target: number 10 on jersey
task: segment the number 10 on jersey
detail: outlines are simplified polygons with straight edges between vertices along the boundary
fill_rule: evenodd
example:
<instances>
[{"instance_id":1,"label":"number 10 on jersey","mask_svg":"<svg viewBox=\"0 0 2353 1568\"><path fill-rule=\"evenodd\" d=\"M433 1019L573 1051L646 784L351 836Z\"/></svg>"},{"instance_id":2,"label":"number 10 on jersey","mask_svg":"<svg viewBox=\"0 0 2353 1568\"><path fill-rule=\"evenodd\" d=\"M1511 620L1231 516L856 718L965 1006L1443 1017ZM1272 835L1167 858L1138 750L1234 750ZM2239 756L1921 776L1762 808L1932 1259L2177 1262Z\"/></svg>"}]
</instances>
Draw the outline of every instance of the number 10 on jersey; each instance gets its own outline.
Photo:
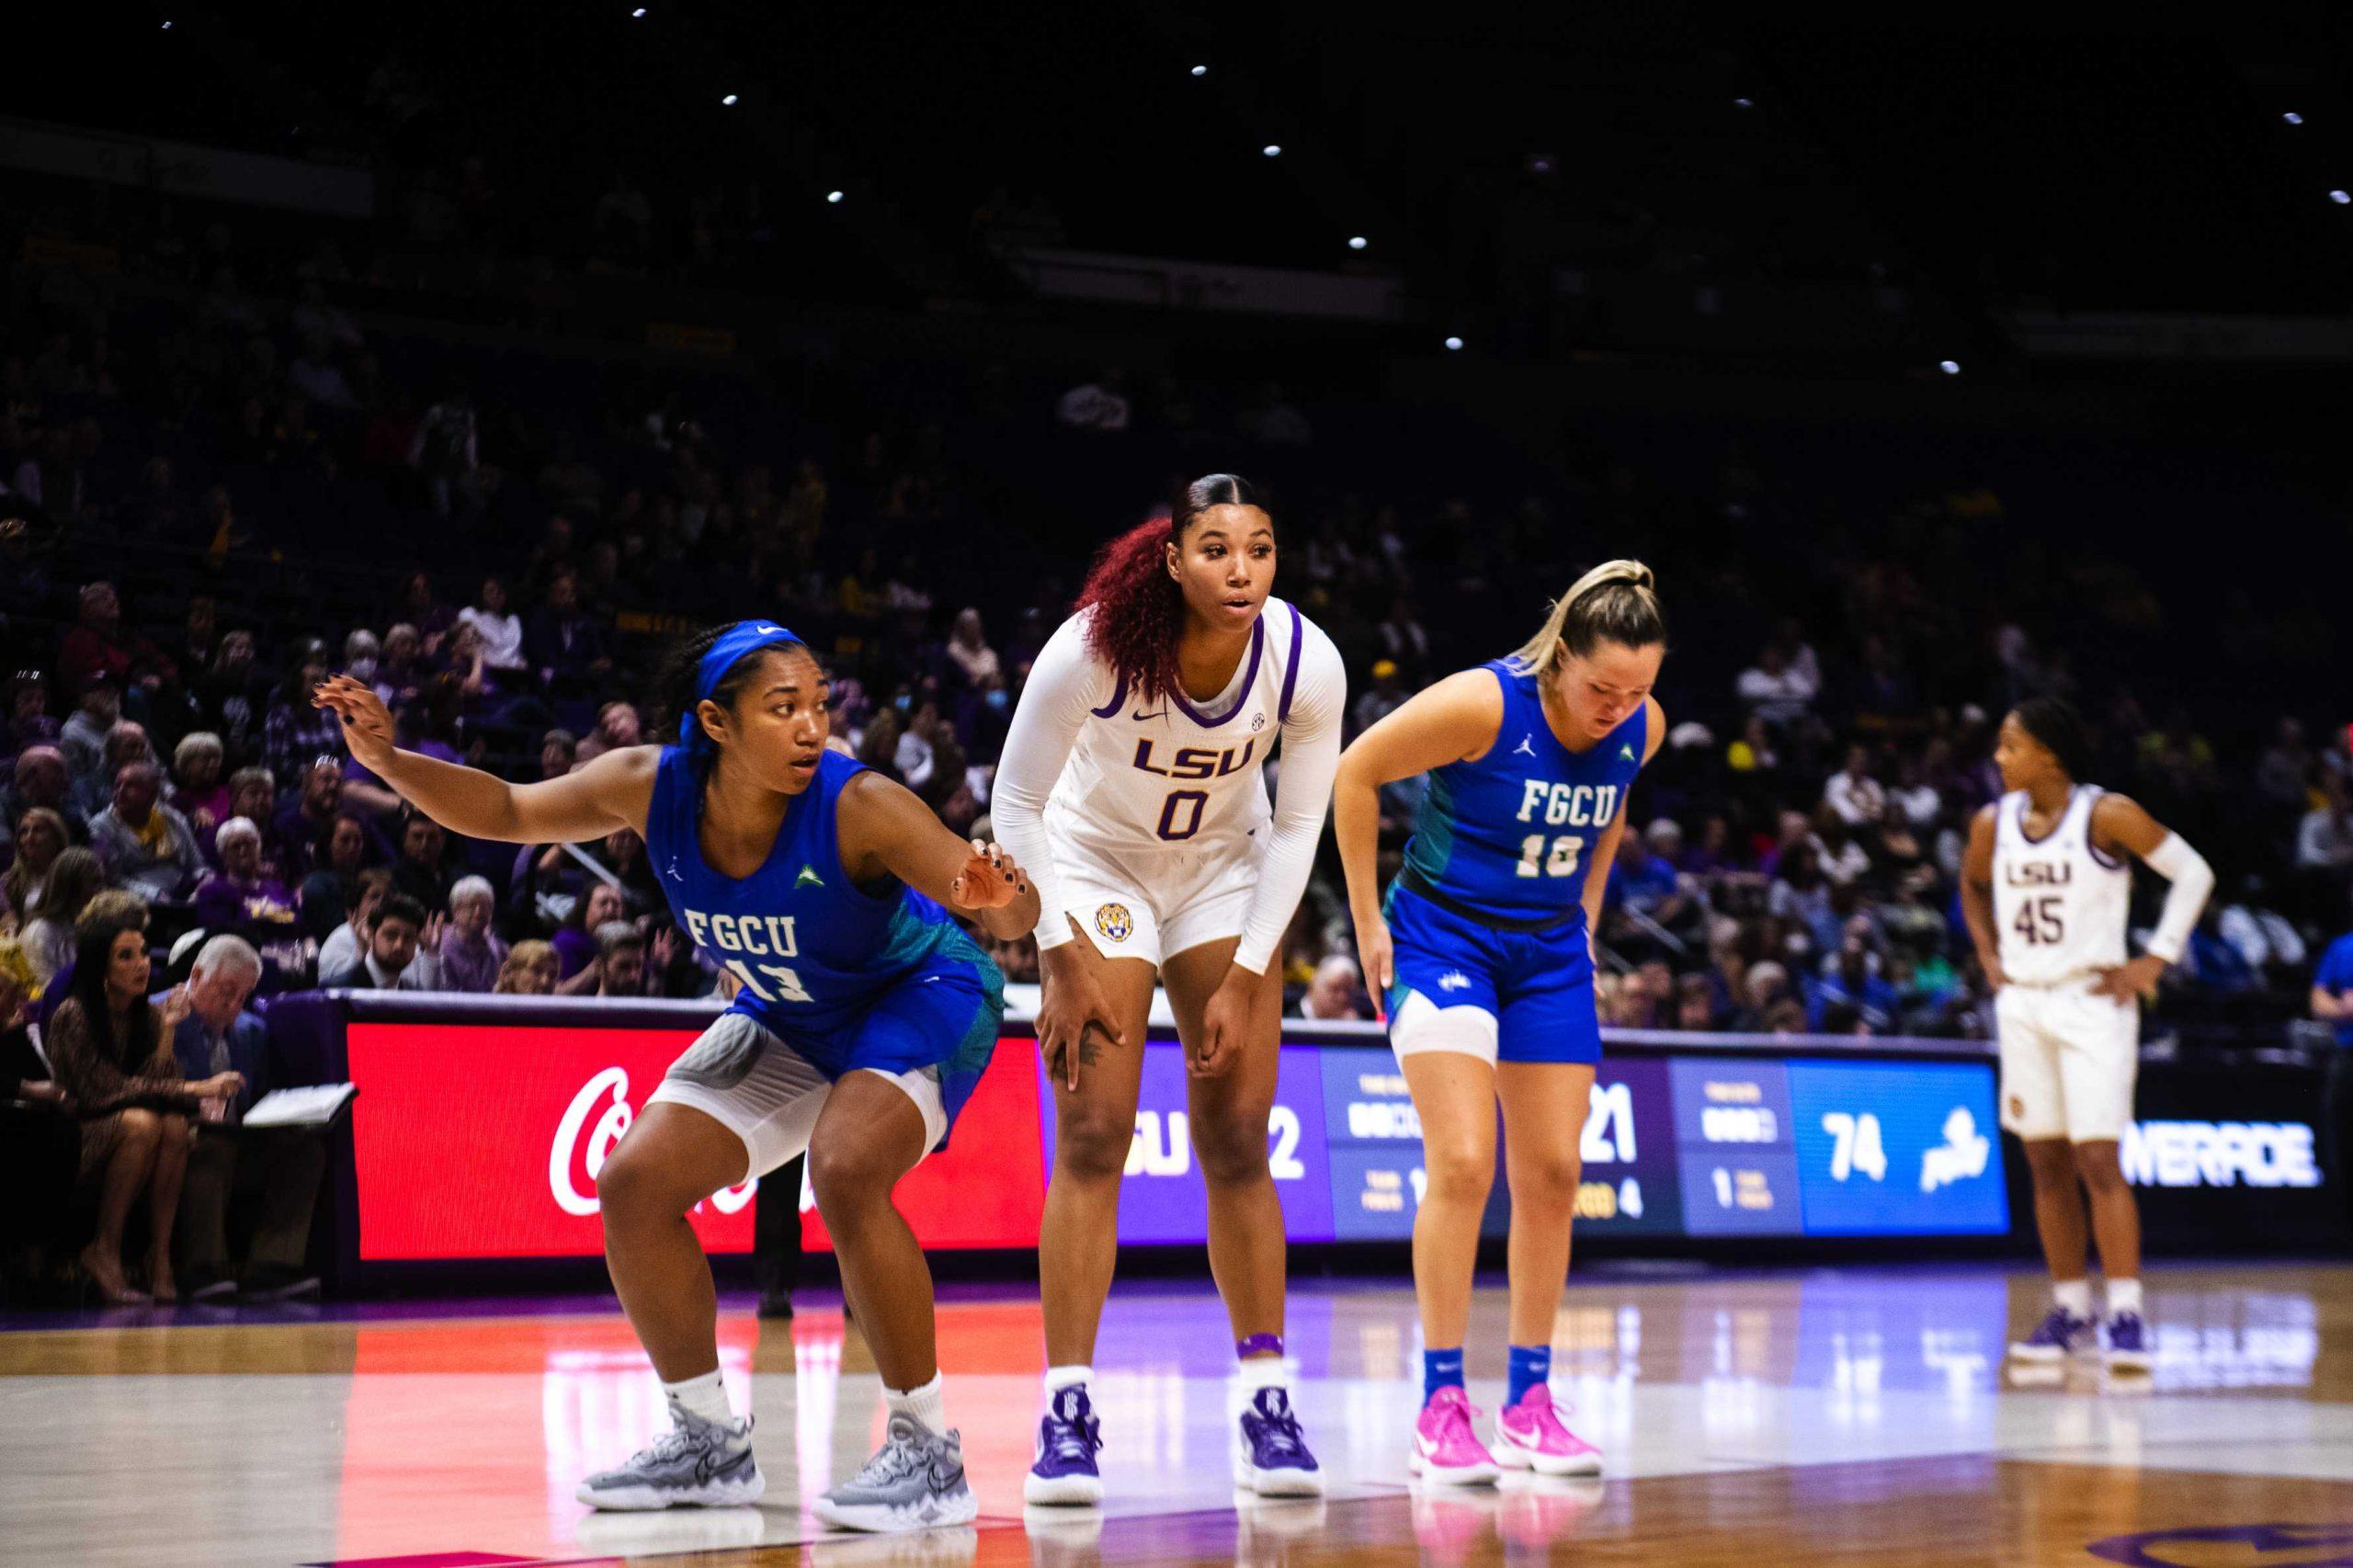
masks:
<instances>
[{"instance_id":1,"label":"number 10 on jersey","mask_svg":"<svg viewBox=\"0 0 2353 1568\"><path fill-rule=\"evenodd\" d=\"M1517 876L1527 878L1542 876L1563 877L1574 873L1579 861L1584 842L1581 836L1565 835L1551 839L1548 852L1546 836L1540 834L1528 835L1523 841L1521 857L1516 868Z\"/></svg>"}]
</instances>

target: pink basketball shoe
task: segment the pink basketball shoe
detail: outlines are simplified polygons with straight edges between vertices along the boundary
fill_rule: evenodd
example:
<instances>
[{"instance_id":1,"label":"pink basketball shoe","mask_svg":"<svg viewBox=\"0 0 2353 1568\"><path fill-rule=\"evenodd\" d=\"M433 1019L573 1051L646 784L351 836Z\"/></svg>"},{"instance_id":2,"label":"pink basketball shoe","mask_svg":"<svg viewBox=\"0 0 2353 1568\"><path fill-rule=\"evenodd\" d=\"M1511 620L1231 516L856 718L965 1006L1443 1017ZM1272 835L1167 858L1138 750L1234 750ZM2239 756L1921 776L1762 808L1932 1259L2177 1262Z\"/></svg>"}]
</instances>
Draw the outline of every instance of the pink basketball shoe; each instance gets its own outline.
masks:
<instances>
[{"instance_id":1,"label":"pink basketball shoe","mask_svg":"<svg viewBox=\"0 0 2353 1568\"><path fill-rule=\"evenodd\" d=\"M1545 1476L1598 1475L1602 1470L1599 1451L1569 1431L1560 1419L1549 1388L1541 1382L1529 1387L1518 1404L1505 1408L1497 1417L1493 1452L1495 1461L1508 1469L1526 1469Z\"/></svg>"},{"instance_id":2,"label":"pink basketball shoe","mask_svg":"<svg viewBox=\"0 0 2353 1568\"><path fill-rule=\"evenodd\" d=\"M1478 1413L1468 1403L1466 1393L1460 1386L1438 1389L1419 1415L1409 1459L1409 1472L1433 1483L1467 1486L1494 1483L1500 1475L1496 1460L1474 1435L1473 1420Z\"/></svg>"}]
</instances>

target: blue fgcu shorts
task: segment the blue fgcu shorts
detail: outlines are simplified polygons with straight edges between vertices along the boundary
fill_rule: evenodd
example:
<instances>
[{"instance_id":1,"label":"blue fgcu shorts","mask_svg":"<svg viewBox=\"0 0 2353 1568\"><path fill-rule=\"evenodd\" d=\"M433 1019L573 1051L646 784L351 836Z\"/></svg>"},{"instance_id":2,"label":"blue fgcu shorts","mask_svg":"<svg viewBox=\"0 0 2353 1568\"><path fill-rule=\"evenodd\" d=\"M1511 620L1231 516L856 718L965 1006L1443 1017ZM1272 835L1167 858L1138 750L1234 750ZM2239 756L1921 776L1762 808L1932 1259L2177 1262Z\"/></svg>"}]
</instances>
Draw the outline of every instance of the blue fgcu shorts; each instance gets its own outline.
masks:
<instances>
[{"instance_id":1,"label":"blue fgcu shorts","mask_svg":"<svg viewBox=\"0 0 2353 1568\"><path fill-rule=\"evenodd\" d=\"M746 1145L749 1176L761 1176L803 1153L834 1083L854 1073L875 1073L892 1081L907 1095L924 1121L926 1150L940 1147L995 1050L1003 1015L1002 982L995 965L975 952L977 963L952 954L940 956L894 983L855 1014L822 1028L741 1001L725 1012L672 1065L648 1103L676 1103L701 1112L738 1133Z\"/></svg>"},{"instance_id":2,"label":"blue fgcu shorts","mask_svg":"<svg viewBox=\"0 0 2353 1568\"><path fill-rule=\"evenodd\" d=\"M1427 1050L1450 1050L1483 1056L1488 1061L1597 1064L1601 1055L1589 946L1582 915L1545 932L1505 931L1443 907L1403 886L1392 885L1384 907L1393 941L1394 981L1386 997L1391 1041L1400 1057Z\"/></svg>"}]
</instances>

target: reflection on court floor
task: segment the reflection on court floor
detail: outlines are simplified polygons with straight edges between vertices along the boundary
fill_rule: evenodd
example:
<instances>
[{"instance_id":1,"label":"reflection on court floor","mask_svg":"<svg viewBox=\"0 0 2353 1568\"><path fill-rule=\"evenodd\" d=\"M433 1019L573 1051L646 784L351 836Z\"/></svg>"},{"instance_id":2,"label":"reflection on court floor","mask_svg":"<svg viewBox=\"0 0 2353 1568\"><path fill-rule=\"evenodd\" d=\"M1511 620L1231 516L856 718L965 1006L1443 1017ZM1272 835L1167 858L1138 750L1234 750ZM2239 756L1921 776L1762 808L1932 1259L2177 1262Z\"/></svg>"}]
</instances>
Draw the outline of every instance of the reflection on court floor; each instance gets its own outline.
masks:
<instances>
[{"instance_id":1,"label":"reflection on court floor","mask_svg":"<svg viewBox=\"0 0 2353 1568\"><path fill-rule=\"evenodd\" d=\"M2031 1276L1960 1267L1587 1277L1570 1290L1555 1326L1555 1384L1608 1464L1600 1483L1529 1482L1471 1494L1416 1494L1404 1473L1420 1349L1408 1290L1342 1284L1300 1290L1290 1324L1299 1404L1333 1482L1323 1503L1240 1504L1228 1486L1231 1348L1214 1296L1194 1288L1122 1290L1107 1315L1096 1387L1109 1503L1101 1515L1023 1512L1017 1501L1037 1415L1040 1334L1033 1302L951 1300L940 1314L949 1403L984 1512L974 1530L887 1543L835 1540L813 1561L915 1562L1311 1562L1337 1551L1435 1563L1534 1560L1572 1539L1617 1542L1615 1561L1679 1562L1745 1561L1725 1523L1734 1517L1878 1562L2094 1561L2088 1546L2143 1532L2353 1519L2353 1269L2190 1267L2152 1274L2156 1362L2150 1375L2119 1378L2075 1365L2028 1380L2004 1369L2004 1348L2043 1305ZM880 1441L880 1382L837 1312L814 1303L789 1325L725 1315L722 1363L736 1399L751 1398L769 1494L757 1509L593 1517L572 1498L579 1476L623 1458L664 1420L658 1390L623 1321L611 1310L250 1324L162 1313L0 1337L0 1561L131 1565L593 1559L710 1551L710 1564L791 1560L758 1550L821 1537L807 1506ZM1491 1408L1500 1391L1503 1297L1489 1290L1477 1301L1470 1353L1472 1401ZM2284 1508L2271 1518L2200 1513Z\"/></svg>"}]
</instances>

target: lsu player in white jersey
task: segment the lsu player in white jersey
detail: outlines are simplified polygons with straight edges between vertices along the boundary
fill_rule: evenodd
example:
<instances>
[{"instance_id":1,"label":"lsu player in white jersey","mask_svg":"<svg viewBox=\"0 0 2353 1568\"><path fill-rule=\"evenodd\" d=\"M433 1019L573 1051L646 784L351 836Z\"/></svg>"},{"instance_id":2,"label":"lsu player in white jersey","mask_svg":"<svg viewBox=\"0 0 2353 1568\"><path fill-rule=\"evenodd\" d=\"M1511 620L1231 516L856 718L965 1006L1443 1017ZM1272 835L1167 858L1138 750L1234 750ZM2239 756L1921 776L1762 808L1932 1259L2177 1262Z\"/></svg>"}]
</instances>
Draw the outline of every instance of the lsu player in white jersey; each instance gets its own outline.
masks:
<instances>
[{"instance_id":1,"label":"lsu player in white jersey","mask_svg":"<svg viewBox=\"0 0 2353 1568\"><path fill-rule=\"evenodd\" d=\"M1036 1032L1055 1099L1056 1146L1039 1250L1048 1358L1047 1403L1025 1501L1087 1506L1100 1501L1099 1428L1087 1387L1100 1317L1114 1271L1120 1187L1134 1135L1144 1038L1156 979L1165 988L1187 1053L1189 1138L1207 1188L1210 1261L1230 1317L1238 1356L1236 1483L1263 1496L1320 1494L1323 1479L1290 1408L1283 1367L1286 1233L1267 1159L1282 1013L1279 946L1308 880L1337 767L1346 693L1343 662L1330 640L1292 605L1270 597L1278 558L1274 525L1251 487L1237 476L1214 473L1189 483L1170 511L1108 545L1094 565L1076 608L1037 657L1006 738L992 805L993 824L1039 890L1042 999ZM1279 736L1283 750L1272 803L1261 770Z\"/></svg>"},{"instance_id":2,"label":"lsu player in white jersey","mask_svg":"<svg viewBox=\"0 0 2353 1568\"><path fill-rule=\"evenodd\" d=\"M2053 1279L2053 1306L2029 1337L2010 1346L2020 1363L2051 1363L2099 1347L2088 1282L2085 1190L2106 1283L2107 1358L2110 1367L2143 1369L2152 1364L2139 1276L2140 1230L2135 1199L2122 1175L2119 1145L2131 1118L2139 1050L2139 999L2182 954L2215 879L2205 859L2131 799L2081 782L2090 747L2083 722L2065 702L2041 698L2022 703L2004 720L1994 756L2006 791L1973 821L1961 874L1964 914L1983 968L1995 992L2004 1126L2022 1139L2031 1176L2040 1240ZM2142 957L2127 955L2132 856L2170 881L2162 914Z\"/></svg>"}]
</instances>

